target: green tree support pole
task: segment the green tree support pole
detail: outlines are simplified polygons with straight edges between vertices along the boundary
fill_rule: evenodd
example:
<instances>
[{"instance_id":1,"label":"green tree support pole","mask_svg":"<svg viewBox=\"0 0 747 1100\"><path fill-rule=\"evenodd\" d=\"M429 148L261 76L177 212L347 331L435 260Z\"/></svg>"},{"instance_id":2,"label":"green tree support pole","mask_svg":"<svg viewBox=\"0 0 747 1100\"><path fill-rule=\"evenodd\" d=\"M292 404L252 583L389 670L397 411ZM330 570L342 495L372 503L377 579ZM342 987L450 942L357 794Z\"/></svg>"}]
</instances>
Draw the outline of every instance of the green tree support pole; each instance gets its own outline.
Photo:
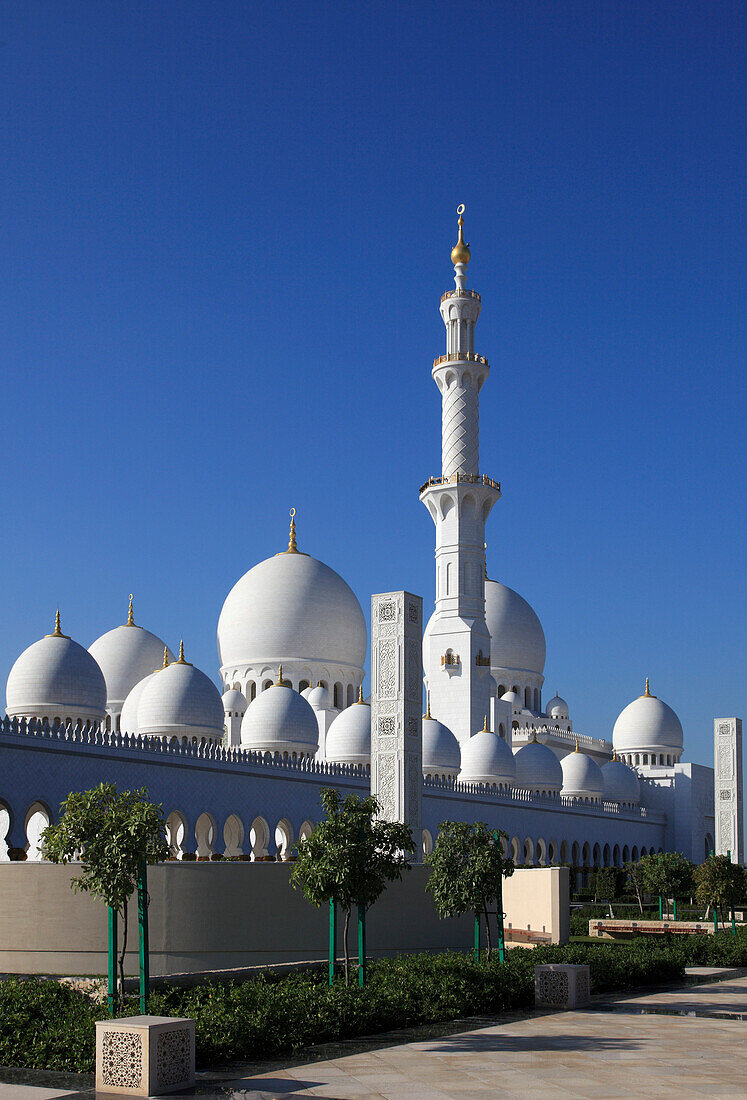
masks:
<instances>
[{"instance_id":1,"label":"green tree support pole","mask_svg":"<svg viewBox=\"0 0 747 1100\"><path fill-rule=\"evenodd\" d=\"M480 952L480 921L479 914L475 912L473 961L477 964L479 962Z\"/></svg>"},{"instance_id":2,"label":"green tree support pole","mask_svg":"<svg viewBox=\"0 0 747 1100\"><path fill-rule=\"evenodd\" d=\"M334 899L331 898L329 904L329 950L328 973L328 986L332 987L334 982L335 972L336 934L336 907Z\"/></svg>"},{"instance_id":3,"label":"green tree support pole","mask_svg":"<svg viewBox=\"0 0 747 1100\"><path fill-rule=\"evenodd\" d=\"M117 944L117 912L115 908L108 907L108 1006L110 1016L114 1018L117 1001L117 992L116 988L117 976L116 966Z\"/></svg>"},{"instance_id":4,"label":"green tree support pole","mask_svg":"<svg viewBox=\"0 0 747 1100\"><path fill-rule=\"evenodd\" d=\"M364 901L358 904L358 984L361 988L365 985L366 977L366 929L365 925L366 917L366 910Z\"/></svg>"},{"instance_id":5,"label":"green tree support pole","mask_svg":"<svg viewBox=\"0 0 747 1100\"><path fill-rule=\"evenodd\" d=\"M659 920L662 921L663 917L663 900L661 895L659 895Z\"/></svg>"},{"instance_id":6,"label":"green tree support pole","mask_svg":"<svg viewBox=\"0 0 747 1100\"><path fill-rule=\"evenodd\" d=\"M503 963L505 960L505 946L504 923L504 918L502 894L502 876L500 876L498 881L497 890L497 916L498 938L498 946L499 962Z\"/></svg>"},{"instance_id":7,"label":"green tree support pole","mask_svg":"<svg viewBox=\"0 0 747 1100\"><path fill-rule=\"evenodd\" d=\"M673 900L673 917L674 921L677 921L677 900L675 897Z\"/></svg>"},{"instance_id":8,"label":"green tree support pole","mask_svg":"<svg viewBox=\"0 0 747 1100\"><path fill-rule=\"evenodd\" d=\"M141 865L138 882L139 953L140 1001L140 1012L144 1015L148 1013L149 997L149 949L148 916L147 869L147 865L144 861Z\"/></svg>"}]
</instances>

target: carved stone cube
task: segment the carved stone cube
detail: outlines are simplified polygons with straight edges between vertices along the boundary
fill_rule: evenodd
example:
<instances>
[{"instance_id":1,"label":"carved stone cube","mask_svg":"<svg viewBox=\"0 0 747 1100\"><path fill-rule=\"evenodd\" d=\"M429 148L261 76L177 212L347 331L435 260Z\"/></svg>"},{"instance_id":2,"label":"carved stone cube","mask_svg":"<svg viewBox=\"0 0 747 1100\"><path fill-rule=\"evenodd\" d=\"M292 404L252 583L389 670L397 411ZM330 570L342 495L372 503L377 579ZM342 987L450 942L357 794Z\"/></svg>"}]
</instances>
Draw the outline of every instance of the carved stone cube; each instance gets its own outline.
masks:
<instances>
[{"instance_id":1,"label":"carved stone cube","mask_svg":"<svg viewBox=\"0 0 747 1100\"><path fill-rule=\"evenodd\" d=\"M550 1007L572 1009L588 1004L590 999L589 965L555 964L546 964L535 967L535 1004L539 1007Z\"/></svg>"},{"instance_id":2,"label":"carved stone cube","mask_svg":"<svg viewBox=\"0 0 747 1100\"><path fill-rule=\"evenodd\" d=\"M195 1021L191 1019L141 1015L96 1022L96 1091L112 1094L148 1097L190 1088L195 1084Z\"/></svg>"}]
</instances>

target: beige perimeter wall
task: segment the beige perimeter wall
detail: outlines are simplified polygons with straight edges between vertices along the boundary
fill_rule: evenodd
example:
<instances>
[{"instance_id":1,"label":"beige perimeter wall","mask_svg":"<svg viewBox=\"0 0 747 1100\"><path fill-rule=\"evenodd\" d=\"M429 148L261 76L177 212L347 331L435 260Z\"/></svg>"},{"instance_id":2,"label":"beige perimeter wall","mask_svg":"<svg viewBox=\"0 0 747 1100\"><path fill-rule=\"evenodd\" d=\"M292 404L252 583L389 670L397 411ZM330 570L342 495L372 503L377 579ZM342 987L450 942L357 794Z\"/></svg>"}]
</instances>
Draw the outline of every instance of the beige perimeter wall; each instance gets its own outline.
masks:
<instances>
[{"instance_id":1,"label":"beige perimeter wall","mask_svg":"<svg viewBox=\"0 0 747 1100\"><path fill-rule=\"evenodd\" d=\"M168 863L149 869L151 974L157 976L326 958L329 911L312 908L288 883L292 863L212 862L208 863ZM102 903L69 889L76 867L38 863L0 863L0 973L106 974L107 910ZM399 883L392 884L367 915L368 956L471 947L473 937L472 916L440 921L425 887L428 869L418 865ZM503 887L507 926L549 933L554 943L568 941L568 871L564 867L518 869ZM137 908L130 906L127 973L137 973Z\"/></svg>"}]
</instances>

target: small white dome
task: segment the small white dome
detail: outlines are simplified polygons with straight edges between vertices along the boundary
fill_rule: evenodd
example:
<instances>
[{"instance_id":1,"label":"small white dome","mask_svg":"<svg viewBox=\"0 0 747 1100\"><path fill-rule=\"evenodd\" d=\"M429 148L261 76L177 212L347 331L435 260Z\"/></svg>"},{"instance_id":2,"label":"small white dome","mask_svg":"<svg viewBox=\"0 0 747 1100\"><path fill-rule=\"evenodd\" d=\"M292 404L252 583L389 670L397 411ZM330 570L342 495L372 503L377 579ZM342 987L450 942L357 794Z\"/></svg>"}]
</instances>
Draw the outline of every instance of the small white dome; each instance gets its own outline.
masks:
<instances>
[{"instance_id":1,"label":"small white dome","mask_svg":"<svg viewBox=\"0 0 747 1100\"><path fill-rule=\"evenodd\" d=\"M180 653L180 659L157 672L143 688L137 707L137 733L143 736L154 736L222 739L224 730L224 713L221 695L212 680L200 670L182 659Z\"/></svg>"},{"instance_id":2,"label":"small white dome","mask_svg":"<svg viewBox=\"0 0 747 1100\"><path fill-rule=\"evenodd\" d=\"M369 765L371 753L371 707L364 702L358 702L343 710L332 722L328 730L325 746L325 756L328 761L361 765Z\"/></svg>"},{"instance_id":3,"label":"small white dome","mask_svg":"<svg viewBox=\"0 0 747 1100\"><path fill-rule=\"evenodd\" d=\"M613 802L638 804L640 800L640 785L638 777L633 769L618 759L613 759L601 768L604 785L604 796L607 801Z\"/></svg>"},{"instance_id":4,"label":"small white dome","mask_svg":"<svg viewBox=\"0 0 747 1100\"><path fill-rule=\"evenodd\" d=\"M106 703L106 686L103 674L93 656L81 645L61 633L58 616L55 632L33 643L16 660L9 674L6 691L7 711L10 716L42 718L47 717L51 724L57 717L64 723L68 718L74 721L100 721L104 718Z\"/></svg>"},{"instance_id":5,"label":"small white dome","mask_svg":"<svg viewBox=\"0 0 747 1100\"><path fill-rule=\"evenodd\" d=\"M222 698L224 713L238 712L242 717L248 705L247 700L241 691L232 688L223 693Z\"/></svg>"},{"instance_id":6,"label":"small white dome","mask_svg":"<svg viewBox=\"0 0 747 1100\"><path fill-rule=\"evenodd\" d=\"M139 681L128 694L122 706L120 717L120 731L133 735L137 734L137 714L140 698L147 683L162 670L157 669Z\"/></svg>"},{"instance_id":7,"label":"small white dome","mask_svg":"<svg viewBox=\"0 0 747 1100\"><path fill-rule=\"evenodd\" d=\"M591 756L577 750L566 755L560 762L562 773L562 794L571 797L598 800L602 799L604 792L604 783L601 769Z\"/></svg>"},{"instance_id":8,"label":"small white dome","mask_svg":"<svg viewBox=\"0 0 747 1100\"><path fill-rule=\"evenodd\" d=\"M569 708L567 702L556 694L556 695L545 704L545 713L547 717L567 720L569 717Z\"/></svg>"},{"instance_id":9,"label":"small white dome","mask_svg":"<svg viewBox=\"0 0 747 1100\"><path fill-rule=\"evenodd\" d=\"M640 752L665 752L679 756L683 747L683 732L681 724L675 712L666 703L649 693L647 680L645 693L627 705L618 717L613 729L613 746L617 753Z\"/></svg>"},{"instance_id":10,"label":"small white dome","mask_svg":"<svg viewBox=\"0 0 747 1100\"><path fill-rule=\"evenodd\" d=\"M316 710L327 710L334 709L331 696L328 690L321 685L317 685L316 687L305 689L304 696L310 705Z\"/></svg>"},{"instance_id":11,"label":"small white dome","mask_svg":"<svg viewBox=\"0 0 747 1100\"><path fill-rule=\"evenodd\" d=\"M527 743L515 753L516 771L516 786L522 790L559 792L563 784L563 774L559 760L549 747L534 740Z\"/></svg>"},{"instance_id":12,"label":"small white dome","mask_svg":"<svg viewBox=\"0 0 747 1100\"><path fill-rule=\"evenodd\" d=\"M513 713L520 713L523 708L523 703L520 696L515 691L510 690L501 695L501 700L511 704Z\"/></svg>"},{"instance_id":13,"label":"small white dome","mask_svg":"<svg viewBox=\"0 0 747 1100\"><path fill-rule=\"evenodd\" d=\"M461 757L459 743L452 731L442 723L432 717L424 716L422 722L422 767L424 775L448 776L453 778L457 776L461 767Z\"/></svg>"},{"instance_id":14,"label":"small white dome","mask_svg":"<svg viewBox=\"0 0 747 1100\"><path fill-rule=\"evenodd\" d=\"M119 710L127 696L134 686L153 671L161 667L165 646L163 640L132 621L124 625L118 626L99 637L89 648L89 652L97 662L104 675L107 693L107 707L114 711ZM174 660L173 654L168 650L169 662ZM132 620L132 605L130 605L130 620Z\"/></svg>"},{"instance_id":15,"label":"small white dome","mask_svg":"<svg viewBox=\"0 0 747 1100\"><path fill-rule=\"evenodd\" d=\"M341 576L323 563L304 553L293 551L278 554L257 564L238 580L225 600L218 623L218 649L223 667L256 663L276 665L280 662L303 661L309 664L324 663L362 673L367 647L367 630L362 610L356 596Z\"/></svg>"},{"instance_id":16,"label":"small white dome","mask_svg":"<svg viewBox=\"0 0 747 1100\"><path fill-rule=\"evenodd\" d=\"M516 770L515 758L507 744L499 735L484 728L460 745L461 762L460 781L490 784L514 785Z\"/></svg>"},{"instance_id":17,"label":"small white dome","mask_svg":"<svg viewBox=\"0 0 747 1100\"><path fill-rule=\"evenodd\" d=\"M310 693L315 689L310 685L304 689L300 693L303 698L308 699Z\"/></svg>"},{"instance_id":18,"label":"small white dome","mask_svg":"<svg viewBox=\"0 0 747 1100\"><path fill-rule=\"evenodd\" d=\"M542 675L544 669L546 654L546 641L540 621L533 609L518 593L497 581L486 579L485 584L486 621L491 640L491 669L514 669L528 671Z\"/></svg>"},{"instance_id":19,"label":"small white dome","mask_svg":"<svg viewBox=\"0 0 747 1100\"><path fill-rule=\"evenodd\" d=\"M319 731L315 713L308 701L288 686L276 684L258 695L248 706L241 724L241 747L255 751L285 754L312 755L317 751Z\"/></svg>"}]
</instances>

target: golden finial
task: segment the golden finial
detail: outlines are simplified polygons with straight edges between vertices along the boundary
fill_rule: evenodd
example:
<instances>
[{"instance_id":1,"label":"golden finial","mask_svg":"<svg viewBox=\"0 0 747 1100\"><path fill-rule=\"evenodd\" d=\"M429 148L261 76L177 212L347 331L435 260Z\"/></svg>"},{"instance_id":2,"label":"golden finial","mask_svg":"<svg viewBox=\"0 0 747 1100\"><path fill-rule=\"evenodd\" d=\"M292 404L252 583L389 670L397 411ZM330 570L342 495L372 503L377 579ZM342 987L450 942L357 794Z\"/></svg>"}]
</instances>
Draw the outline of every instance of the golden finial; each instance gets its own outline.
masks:
<instances>
[{"instance_id":1,"label":"golden finial","mask_svg":"<svg viewBox=\"0 0 747 1100\"><path fill-rule=\"evenodd\" d=\"M163 659L162 670L168 667L169 663L169 658L168 647L164 644Z\"/></svg>"},{"instance_id":2,"label":"golden finial","mask_svg":"<svg viewBox=\"0 0 747 1100\"><path fill-rule=\"evenodd\" d=\"M578 753L579 751L579 743L578 738L576 735L575 742L575 747L574 752Z\"/></svg>"},{"instance_id":3,"label":"golden finial","mask_svg":"<svg viewBox=\"0 0 747 1100\"><path fill-rule=\"evenodd\" d=\"M61 627L61 618L59 606L56 611L55 620L55 628L53 633L45 636L50 637L68 638L69 636L63 634Z\"/></svg>"},{"instance_id":4,"label":"golden finial","mask_svg":"<svg viewBox=\"0 0 747 1100\"><path fill-rule=\"evenodd\" d=\"M358 704L362 704L364 703L362 683L359 686L359 690L357 702Z\"/></svg>"},{"instance_id":5,"label":"golden finial","mask_svg":"<svg viewBox=\"0 0 747 1100\"><path fill-rule=\"evenodd\" d=\"M479 732L489 732L487 715L485 715L484 720L484 725L481 731Z\"/></svg>"},{"instance_id":6,"label":"golden finial","mask_svg":"<svg viewBox=\"0 0 747 1100\"><path fill-rule=\"evenodd\" d=\"M645 686L645 690L642 698L655 698L650 691L649 680L646 676Z\"/></svg>"},{"instance_id":7,"label":"golden finial","mask_svg":"<svg viewBox=\"0 0 747 1100\"><path fill-rule=\"evenodd\" d=\"M427 719L432 719L430 708L430 693L431 692L427 691L426 696L427 702L426 713L424 717Z\"/></svg>"},{"instance_id":8,"label":"golden finial","mask_svg":"<svg viewBox=\"0 0 747 1100\"><path fill-rule=\"evenodd\" d=\"M134 594L130 593L129 598L129 603L128 616L126 625L131 626L135 625L134 619L133 604L133 595Z\"/></svg>"},{"instance_id":9,"label":"golden finial","mask_svg":"<svg viewBox=\"0 0 747 1100\"><path fill-rule=\"evenodd\" d=\"M471 256L468 244L464 241L463 234L463 226L464 222L463 215L465 208L463 203L456 209L459 215L458 224L459 229L457 242L451 252L451 260L454 265L461 264L465 265L469 263Z\"/></svg>"},{"instance_id":10,"label":"golden finial","mask_svg":"<svg viewBox=\"0 0 747 1100\"><path fill-rule=\"evenodd\" d=\"M532 726L531 734L531 738L530 743L537 743L536 733L536 729Z\"/></svg>"},{"instance_id":11,"label":"golden finial","mask_svg":"<svg viewBox=\"0 0 747 1100\"><path fill-rule=\"evenodd\" d=\"M612 760L613 762L617 761L617 754L615 749L613 747L613 751Z\"/></svg>"},{"instance_id":12,"label":"golden finial","mask_svg":"<svg viewBox=\"0 0 747 1100\"><path fill-rule=\"evenodd\" d=\"M485 560L485 565L484 572L485 580L488 580L487 559L486 557ZM486 555L487 549L487 542L484 542L484 549Z\"/></svg>"},{"instance_id":13,"label":"golden finial","mask_svg":"<svg viewBox=\"0 0 747 1100\"><path fill-rule=\"evenodd\" d=\"M278 679L275 686L279 686L284 687L289 686L288 682L284 680L283 675L283 667L280 663L279 668Z\"/></svg>"},{"instance_id":14,"label":"golden finial","mask_svg":"<svg viewBox=\"0 0 747 1100\"><path fill-rule=\"evenodd\" d=\"M185 659L184 652L184 648L183 639L180 639L179 654L178 659L176 663L183 664L187 663Z\"/></svg>"},{"instance_id":15,"label":"golden finial","mask_svg":"<svg viewBox=\"0 0 747 1100\"><path fill-rule=\"evenodd\" d=\"M298 552L296 538L295 519L296 509L291 507L290 512L290 527L288 548L287 553L293 553Z\"/></svg>"}]
</instances>

